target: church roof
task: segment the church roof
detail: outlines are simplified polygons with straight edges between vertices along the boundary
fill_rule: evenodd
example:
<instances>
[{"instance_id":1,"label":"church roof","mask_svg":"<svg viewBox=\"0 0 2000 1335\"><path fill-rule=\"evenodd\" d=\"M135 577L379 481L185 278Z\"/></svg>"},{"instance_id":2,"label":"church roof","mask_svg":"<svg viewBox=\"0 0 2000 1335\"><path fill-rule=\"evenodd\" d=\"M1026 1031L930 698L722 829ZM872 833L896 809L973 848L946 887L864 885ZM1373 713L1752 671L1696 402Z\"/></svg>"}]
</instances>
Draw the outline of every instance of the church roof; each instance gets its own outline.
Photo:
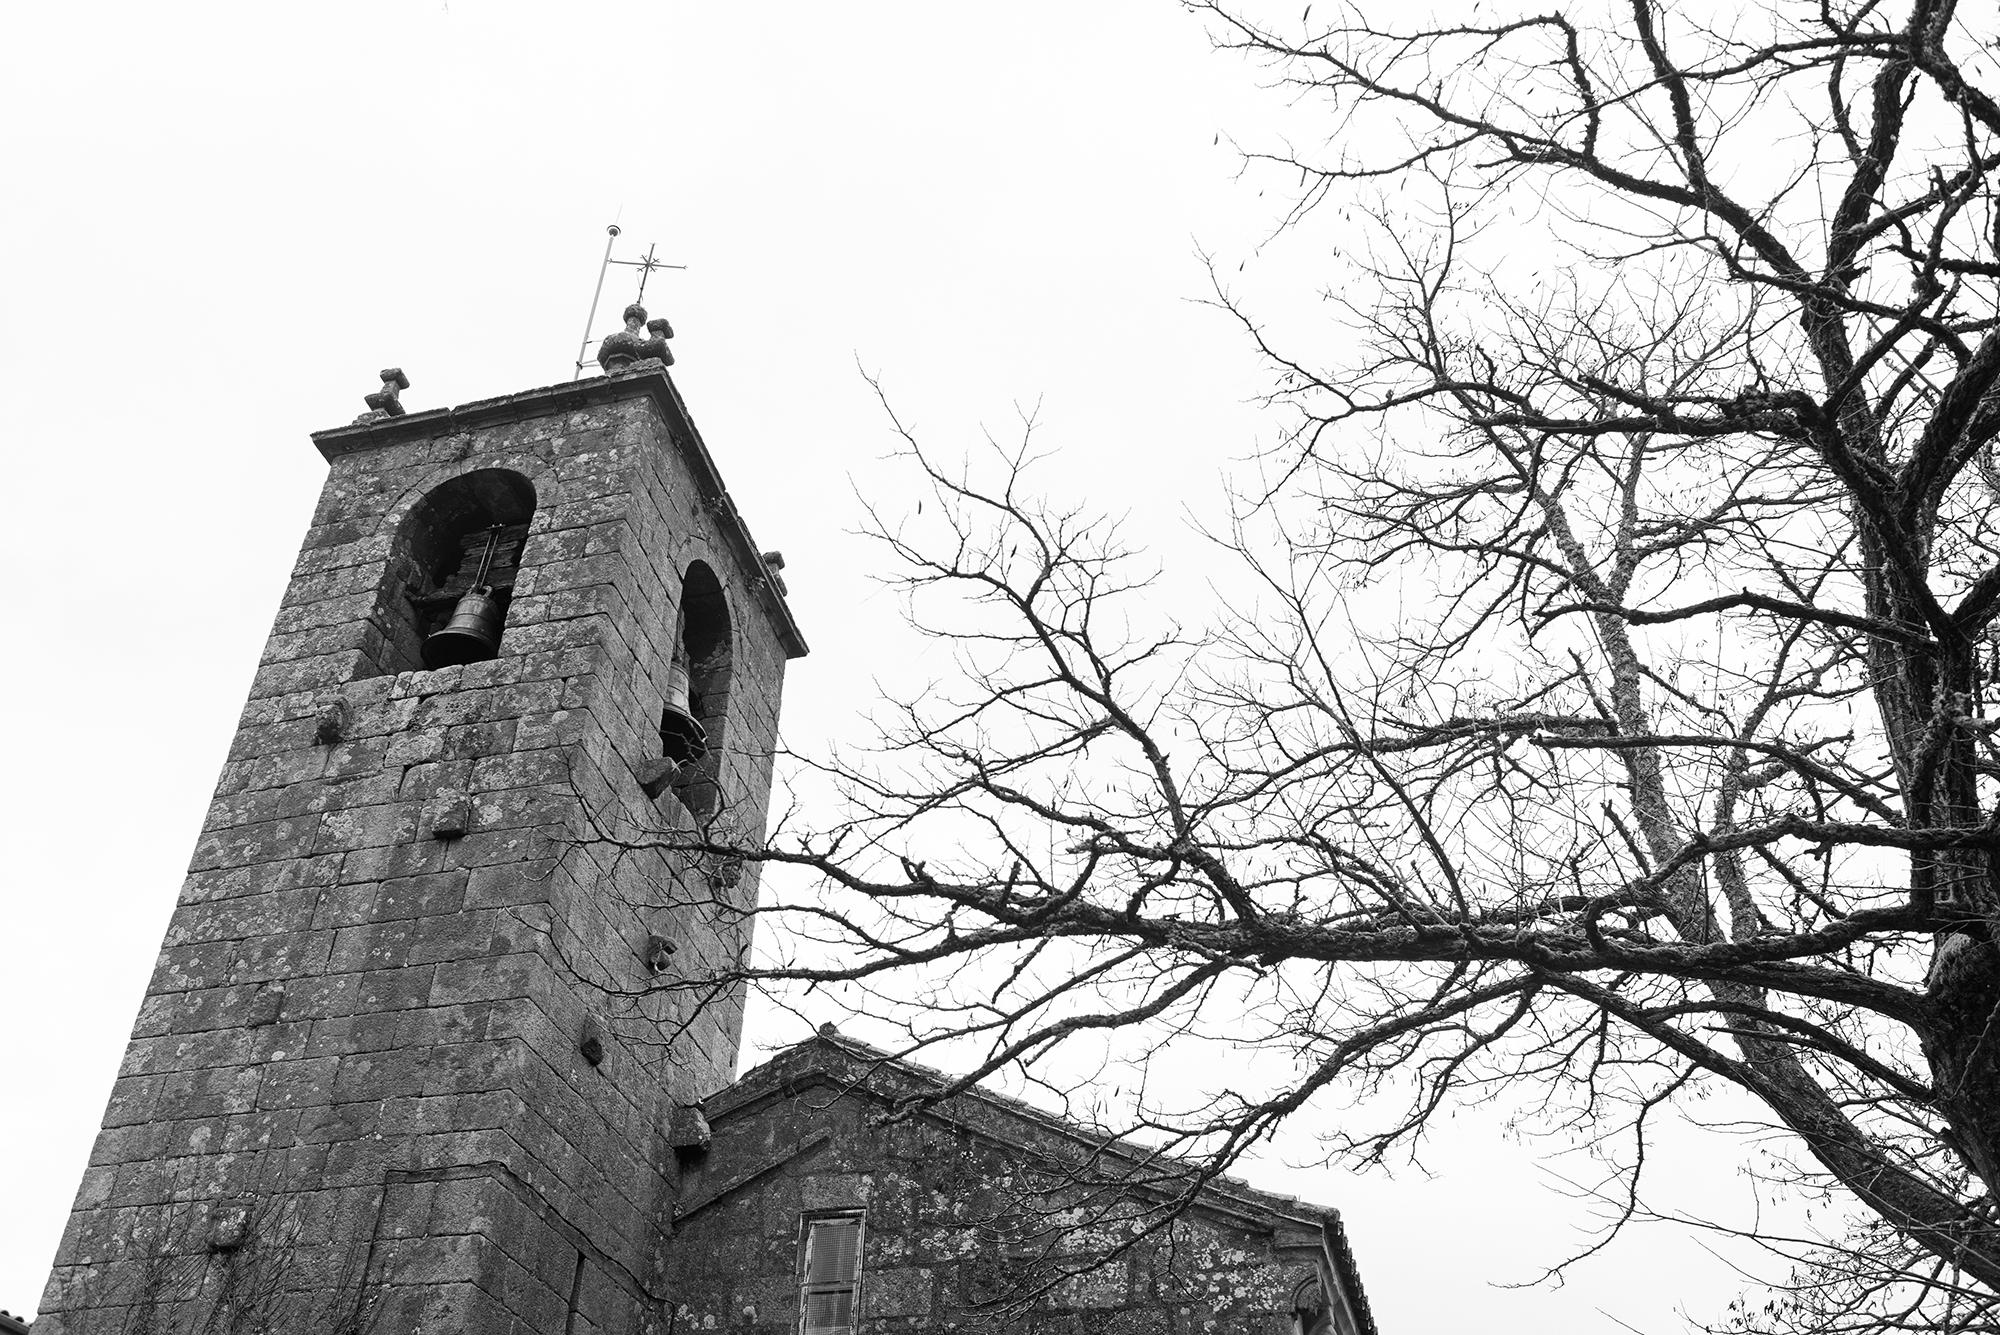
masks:
<instances>
[{"instance_id":1,"label":"church roof","mask_svg":"<svg viewBox=\"0 0 2000 1335\"><path fill-rule=\"evenodd\" d=\"M1197 1184L1171 1160L1139 1144L1109 1138L1027 1103L975 1085L921 1111L923 1117L1030 1154L1047 1154L1053 1145L1066 1142L1107 1167L1106 1183L1165 1203L1193 1192L1182 1208L1221 1218L1240 1228L1270 1236L1277 1250L1317 1253L1352 1306L1365 1335L1375 1335L1375 1327L1339 1212L1289 1195L1260 1190L1234 1178L1219 1174ZM816 1086L893 1109L933 1096L952 1083L952 1077L841 1034L828 1024L814 1037L785 1050L704 1101L703 1113L716 1126Z\"/></svg>"}]
</instances>

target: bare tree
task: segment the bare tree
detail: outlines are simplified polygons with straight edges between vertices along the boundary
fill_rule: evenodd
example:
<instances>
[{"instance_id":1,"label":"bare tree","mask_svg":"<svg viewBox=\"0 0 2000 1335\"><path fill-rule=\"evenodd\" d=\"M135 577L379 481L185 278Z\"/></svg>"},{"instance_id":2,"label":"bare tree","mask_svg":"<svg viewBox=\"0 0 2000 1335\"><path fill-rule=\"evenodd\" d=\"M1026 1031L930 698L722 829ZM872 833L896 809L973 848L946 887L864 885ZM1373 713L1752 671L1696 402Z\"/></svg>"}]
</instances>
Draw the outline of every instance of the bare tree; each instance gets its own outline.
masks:
<instances>
[{"instance_id":1,"label":"bare tree","mask_svg":"<svg viewBox=\"0 0 2000 1335\"><path fill-rule=\"evenodd\" d=\"M875 517L921 626L959 653L953 678L903 705L868 763L830 765L849 815L751 843L699 831L668 836L693 853L807 868L769 876L764 978L853 990L906 1025L910 1048L976 1044L960 1085L1005 1070L1074 1094L1079 1064L1222 1039L1249 1053L1243 1073L1192 1105L1132 1082L1083 1111L1217 1172L1319 1099L1362 1090L1387 1120L1326 1131L1328 1152L1365 1162L1405 1144L1449 1100L1532 1089L1546 1116L1616 1159L1623 1214L1638 1212L1647 1128L1691 1091L1726 1084L1788 1135L1802 1184L1844 1192L1864 1212L1860 1235L1790 1248L1800 1269L1743 1328L1960 1330L2000 1321L2000 1032L2000 761L1985 703L2000 582L1991 443L2000 426L2000 102L1988 35L1945 0L1718 7L1712 23L1641 0L1624 10L1386 28L1355 9L1272 28L1219 3L1189 6L1293 93L1324 147L1248 155L1297 174L1299 230L1341 207L1378 220L1368 249L1325 277L1335 326L1275 332L1219 284L1216 297L1272 360L1274 404L1297 428L1247 470L1225 549L1242 559L1211 631L1147 630L1146 570L1107 524L1032 496L1024 445L988 476L909 450L932 489L923 514Z\"/></svg>"}]
</instances>

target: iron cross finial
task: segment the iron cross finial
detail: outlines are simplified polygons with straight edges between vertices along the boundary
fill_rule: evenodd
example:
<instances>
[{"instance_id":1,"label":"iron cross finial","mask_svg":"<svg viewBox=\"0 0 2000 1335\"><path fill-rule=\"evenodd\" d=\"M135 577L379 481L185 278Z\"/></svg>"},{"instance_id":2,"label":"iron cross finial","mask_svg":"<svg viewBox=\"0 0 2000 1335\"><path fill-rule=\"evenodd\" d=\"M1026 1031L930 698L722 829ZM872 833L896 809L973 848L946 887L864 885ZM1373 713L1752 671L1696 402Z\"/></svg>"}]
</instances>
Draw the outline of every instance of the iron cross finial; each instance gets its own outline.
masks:
<instances>
[{"instance_id":1,"label":"iron cross finial","mask_svg":"<svg viewBox=\"0 0 2000 1335\"><path fill-rule=\"evenodd\" d=\"M612 258L612 248L621 228L613 224L607 228L608 238L583 337L574 366L575 375L581 377L592 340L599 300L609 267L614 264L640 269L640 280L633 306L643 304L647 282L652 272L659 269L686 270L686 265L670 264L657 259L656 245L650 242L646 254L640 260L621 260ZM654 330L655 336L662 336L660 330ZM662 359L671 364L669 356ZM663 337L672 336L669 330Z\"/></svg>"},{"instance_id":2,"label":"iron cross finial","mask_svg":"<svg viewBox=\"0 0 2000 1335\"><path fill-rule=\"evenodd\" d=\"M634 261L612 261L627 264L640 270L638 293L635 299L635 304L643 304L646 285L651 273L657 269L668 268L685 270L686 266L669 264L656 260L656 243L649 243L648 251L641 259Z\"/></svg>"}]
</instances>

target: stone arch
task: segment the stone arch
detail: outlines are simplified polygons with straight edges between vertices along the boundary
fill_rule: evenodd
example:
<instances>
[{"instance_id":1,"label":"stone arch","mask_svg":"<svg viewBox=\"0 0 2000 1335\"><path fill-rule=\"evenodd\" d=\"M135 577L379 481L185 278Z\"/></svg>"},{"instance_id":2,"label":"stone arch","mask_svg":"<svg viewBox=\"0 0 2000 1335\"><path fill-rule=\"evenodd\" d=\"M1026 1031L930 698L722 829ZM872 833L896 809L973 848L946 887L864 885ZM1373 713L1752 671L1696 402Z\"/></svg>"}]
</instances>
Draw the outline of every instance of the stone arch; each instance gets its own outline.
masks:
<instances>
[{"instance_id":1,"label":"stone arch","mask_svg":"<svg viewBox=\"0 0 2000 1335\"><path fill-rule=\"evenodd\" d=\"M461 599L475 586L483 560L487 565L483 587L492 591L485 610L496 640L492 651L459 643L442 656L433 645L437 666L495 656L536 504L536 489L527 477L510 469L486 468L455 476L432 488L403 518L385 565L376 601L361 675L386 675L426 669L425 642L449 622Z\"/></svg>"},{"instance_id":2,"label":"stone arch","mask_svg":"<svg viewBox=\"0 0 2000 1335\"><path fill-rule=\"evenodd\" d=\"M661 733L663 754L680 765L673 789L691 813L705 820L718 808L720 763L727 741L729 702L733 676L733 636L730 612L720 580L706 561L692 560L683 574L674 653L676 678L683 665L687 674L687 714L698 727L688 730L675 699L670 698L663 707Z\"/></svg>"}]
</instances>

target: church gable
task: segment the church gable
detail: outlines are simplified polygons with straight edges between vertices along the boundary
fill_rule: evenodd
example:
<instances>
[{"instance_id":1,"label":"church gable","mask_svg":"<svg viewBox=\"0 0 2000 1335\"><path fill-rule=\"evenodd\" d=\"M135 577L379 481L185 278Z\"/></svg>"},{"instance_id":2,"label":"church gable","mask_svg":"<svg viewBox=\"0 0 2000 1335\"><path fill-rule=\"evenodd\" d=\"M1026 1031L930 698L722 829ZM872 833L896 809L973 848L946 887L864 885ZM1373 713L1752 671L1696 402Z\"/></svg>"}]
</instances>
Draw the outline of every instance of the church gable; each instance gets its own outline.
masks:
<instances>
[{"instance_id":1,"label":"church gable","mask_svg":"<svg viewBox=\"0 0 2000 1335\"><path fill-rule=\"evenodd\" d=\"M883 1120L897 1100L937 1085L937 1076L828 1034L787 1052L708 1101L711 1142L682 1172L668 1265L678 1328L772 1335L861 1332L883 1335L941 1331L1281 1334L1301 1330L1373 1335L1336 1215L1227 1182L1211 1184L1162 1225L1162 1206L1181 1190L1172 1168L1090 1140L1079 1130L1023 1105L975 1091L904 1120Z\"/></svg>"}]
</instances>

